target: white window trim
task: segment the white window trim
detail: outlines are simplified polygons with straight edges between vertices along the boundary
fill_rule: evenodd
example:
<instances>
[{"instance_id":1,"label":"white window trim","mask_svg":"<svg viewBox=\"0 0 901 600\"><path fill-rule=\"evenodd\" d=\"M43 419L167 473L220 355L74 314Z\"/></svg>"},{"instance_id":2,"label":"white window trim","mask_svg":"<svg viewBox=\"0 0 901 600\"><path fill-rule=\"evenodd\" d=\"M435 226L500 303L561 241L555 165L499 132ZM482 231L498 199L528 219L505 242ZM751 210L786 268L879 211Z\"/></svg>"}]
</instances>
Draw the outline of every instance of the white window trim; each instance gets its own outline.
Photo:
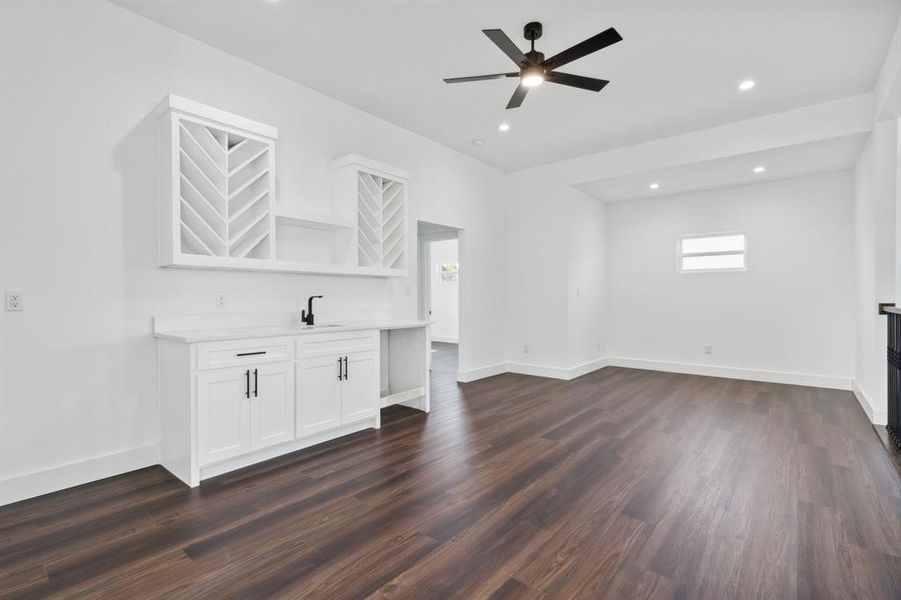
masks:
<instances>
[{"instance_id":1,"label":"white window trim","mask_svg":"<svg viewBox=\"0 0 901 600\"><path fill-rule=\"evenodd\" d=\"M680 236L676 241L677 246L676 250L677 268L677 272L681 274L711 273L743 272L748 270L749 237L746 231L737 230L731 231L684 235ZM682 254L682 241L688 239L728 236L743 235L745 244L743 251L721 251L705 252ZM697 269L682 269L682 259L684 255L689 257L702 256L735 255L738 254L744 254L744 266L739 268Z\"/></svg>"}]
</instances>

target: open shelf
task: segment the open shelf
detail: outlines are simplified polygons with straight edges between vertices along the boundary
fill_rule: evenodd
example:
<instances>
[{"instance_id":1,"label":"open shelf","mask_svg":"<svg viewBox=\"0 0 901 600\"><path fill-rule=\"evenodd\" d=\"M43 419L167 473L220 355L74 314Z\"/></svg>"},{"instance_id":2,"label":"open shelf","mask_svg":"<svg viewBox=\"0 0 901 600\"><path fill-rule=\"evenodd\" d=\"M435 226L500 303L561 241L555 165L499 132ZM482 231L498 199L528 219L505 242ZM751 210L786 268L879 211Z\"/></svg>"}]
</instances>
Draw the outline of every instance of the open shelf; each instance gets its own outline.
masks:
<instances>
[{"instance_id":1,"label":"open shelf","mask_svg":"<svg viewBox=\"0 0 901 600\"><path fill-rule=\"evenodd\" d=\"M425 397L425 387L422 386L399 392L391 393L383 393L381 396L381 408L410 401Z\"/></svg>"},{"instance_id":2,"label":"open shelf","mask_svg":"<svg viewBox=\"0 0 901 600\"><path fill-rule=\"evenodd\" d=\"M304 214L285 212L276 210L276 217L277 221L296 226L326 230L343 229L353 229L355 225L352 220L348 219L344 220L324 215Z\"/></svg>"}]
</instances>

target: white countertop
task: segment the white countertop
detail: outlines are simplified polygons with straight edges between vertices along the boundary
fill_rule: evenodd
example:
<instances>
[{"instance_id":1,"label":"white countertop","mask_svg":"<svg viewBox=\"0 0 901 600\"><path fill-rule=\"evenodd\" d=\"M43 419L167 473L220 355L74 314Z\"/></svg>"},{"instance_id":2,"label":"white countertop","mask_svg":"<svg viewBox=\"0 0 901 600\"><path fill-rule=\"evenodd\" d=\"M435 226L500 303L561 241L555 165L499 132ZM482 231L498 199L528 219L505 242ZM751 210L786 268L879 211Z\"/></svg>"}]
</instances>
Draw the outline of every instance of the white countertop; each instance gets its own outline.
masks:
<instances>
[{"instance_id":1,"label":"white countertop","mask_svg":"<svg viewBox=\"0 0 901 600\"><path fill-rule=\"evenodd\" d=\"M302 335L322 333L335 333L364 330L386 330L425 327L431 324L427 321L409 320L407 321L377 321L343 322L334 326L322 326L331 324L325 323L313 327L281 326L241 327L170 331L156 331L154 334L156 338L171 340L186 343L195 343L215 341L269 337Z\"/></svg>"}]
</instances>

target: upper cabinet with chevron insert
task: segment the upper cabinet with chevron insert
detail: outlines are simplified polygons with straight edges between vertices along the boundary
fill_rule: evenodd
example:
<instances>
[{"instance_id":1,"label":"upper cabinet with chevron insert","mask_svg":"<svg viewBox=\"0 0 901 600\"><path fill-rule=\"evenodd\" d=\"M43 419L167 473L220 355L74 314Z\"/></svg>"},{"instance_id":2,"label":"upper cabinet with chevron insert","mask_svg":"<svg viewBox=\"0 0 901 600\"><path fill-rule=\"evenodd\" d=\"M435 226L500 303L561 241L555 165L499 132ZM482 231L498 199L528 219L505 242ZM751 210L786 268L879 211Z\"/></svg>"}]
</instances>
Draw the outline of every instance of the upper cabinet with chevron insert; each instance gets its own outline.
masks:
<instances>
[{"instance_id":1,"label":"upper cabinet with chevron insert","mask_svg":"<svg viewBox=\"0 0 901 600\"><path fill-rule=\"evenodd\" d=\"M388 165L357 155L350 155L334 162L336 211L349 217L356 224L356 265L363 271L381 272L385 274L406 274L408 261L407 252L407 185L410 175L406 172Z\"/></svg>"},{"instance_id":2,"label":"upper cabinet with chevron insert","mask_svg":"<svg viewBox=\"0 0 901 600\"><path fill-rule=\"evenodd\" d=\"M171 94L156 109L159 151L159 266L184 267L388 277L406 276L408 264L407 182L410 174L396 168L352 153L332 163L334 185L327 203L299 197L276 199L276 128L250 119Z\"/></svg>"},{"instance_id":3,"label":"upper cabinet with chevron insert","mask_svg":"<svg viewBox=\"0 0 901 600\"><path fill-rule=\"evenodd\" d=\"M258 268L275 258L275 217L274 213L276 128L177 96L169 95L158 109L158 130L160 155L159 220L159 259L162 266Z\"/></svg>"}]
</instances>

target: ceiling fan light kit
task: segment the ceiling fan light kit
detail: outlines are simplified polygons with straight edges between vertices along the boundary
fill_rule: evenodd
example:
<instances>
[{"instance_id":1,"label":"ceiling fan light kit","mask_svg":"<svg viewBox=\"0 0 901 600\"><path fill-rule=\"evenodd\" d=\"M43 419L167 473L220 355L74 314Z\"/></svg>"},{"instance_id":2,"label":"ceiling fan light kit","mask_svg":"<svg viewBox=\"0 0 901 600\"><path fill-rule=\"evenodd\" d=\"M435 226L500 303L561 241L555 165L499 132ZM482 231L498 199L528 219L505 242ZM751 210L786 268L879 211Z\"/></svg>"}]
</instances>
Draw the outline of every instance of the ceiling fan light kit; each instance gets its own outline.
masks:
<instances>
[{"instance_id":1,"label":"ceiling fan light kit","mask_svg":"<svg viewBox=\"0 0 901 600\"><path fill-rule=\"evenodd\" d=\"M443 79L447 84L519 77L520 82L507 105L507 109L516 108L521 105L529 89L539 86L545 81L577 88L598 92L607 85L609 81L554 71L555 69L622 40L618 32L612 27L547 59L544 54L535 50L535 41L542 36L543 28L540 22L531 22L525 25L523 35L532 44L529 52L523 53L509 37L500 29L487 29L482 32L519 67L519 71L515 72Z\"/></svg>"}]
</instances>

